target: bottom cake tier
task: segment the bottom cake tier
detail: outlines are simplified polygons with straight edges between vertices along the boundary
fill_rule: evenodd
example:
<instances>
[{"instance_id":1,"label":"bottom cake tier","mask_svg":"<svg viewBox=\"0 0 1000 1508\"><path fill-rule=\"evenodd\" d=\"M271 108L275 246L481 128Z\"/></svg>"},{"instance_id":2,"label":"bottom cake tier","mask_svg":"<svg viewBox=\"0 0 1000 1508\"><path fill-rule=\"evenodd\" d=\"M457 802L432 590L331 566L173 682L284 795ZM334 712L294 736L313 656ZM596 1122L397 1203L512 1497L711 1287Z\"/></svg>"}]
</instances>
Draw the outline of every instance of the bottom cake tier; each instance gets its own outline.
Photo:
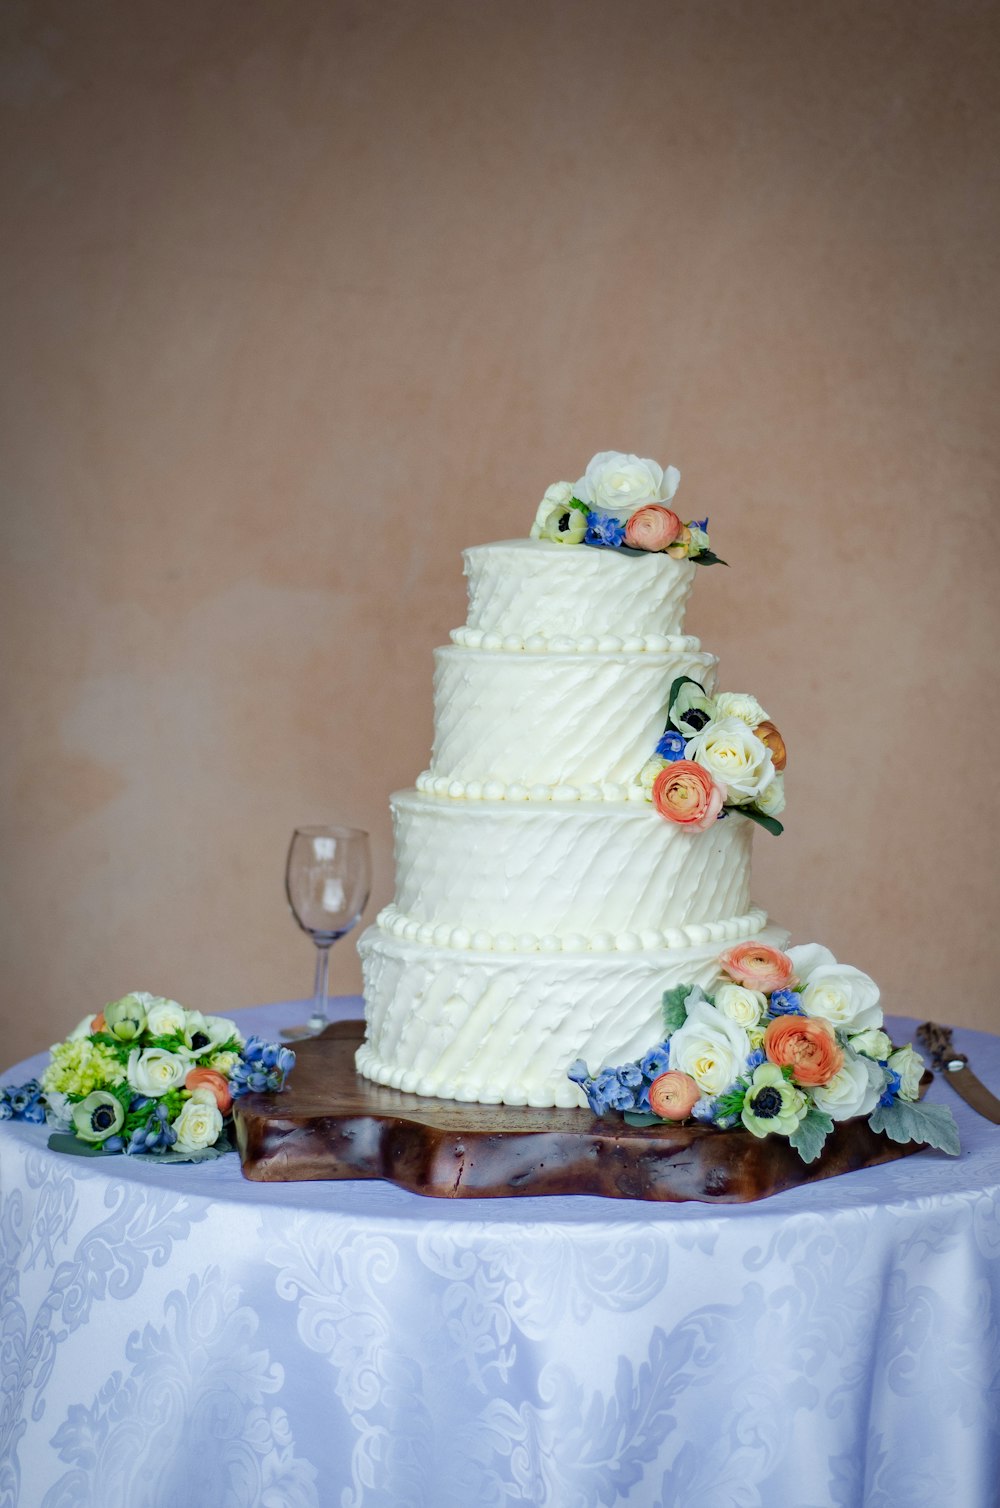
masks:
<instances>
[{"instance_id":1,"label":"bottom cake tier","mask_svg":"<svg viewBox=\"0 0 1000 1508\"><path fill-rule=\"evenodd\" d=\"M640 1058L662 1038L661 1000L665 990L682 983L710 984L717 978L719 954L735 937L678 948L622 952L497 953L450 949L396 938L374 926L358 942L364 976L366 1037L355 1058L358 1071L372 1081L415 1094L467 1102L538 1107L585 1106L584 1093L567 1078L568 1067L580 1057L591 1070ZM741 935L784 947L788 934L756 910Z\"/></svg>"}]
</instances>

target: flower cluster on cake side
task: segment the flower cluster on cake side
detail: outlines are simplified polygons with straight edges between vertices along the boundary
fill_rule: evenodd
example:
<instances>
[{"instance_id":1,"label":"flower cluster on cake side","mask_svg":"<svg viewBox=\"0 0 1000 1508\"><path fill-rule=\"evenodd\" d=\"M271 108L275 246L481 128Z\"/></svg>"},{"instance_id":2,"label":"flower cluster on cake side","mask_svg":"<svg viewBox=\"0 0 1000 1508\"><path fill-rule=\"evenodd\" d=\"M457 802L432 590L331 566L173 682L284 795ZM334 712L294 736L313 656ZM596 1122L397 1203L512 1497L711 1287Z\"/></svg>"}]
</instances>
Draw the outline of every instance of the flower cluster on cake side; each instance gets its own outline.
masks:
<instances>
[{"instance_id":1,"label":"flower cluster on cake side","mask_svg":"<svg viewBox=\"0 0 1000 1508\"><path fill-rule=\"evenodd\" d=\"M291 1049L252 1036L246 1040L230 1019L191 1010L168 998L135 991L84 1018L63 1042L54 1045L41 1079L0 1093L0 1119L15 1118L37 1123L47 1120L53 1128L53 1145L65 1151L154 1155L166 1160L200 1160L231 1148L228 1132L234 1099L250 1091L280 1091L296 1059Z\"/></svg>"},{"instance_id":2,"label":"flower cluster on cake side","mask_svg":"<svg viewBox=\"0 0 1000 1508\"><path fill-rule=\"evenodd\" d=\"M569 1078L581 1087L595 1116L619 1111L631 1125L677 1124L693 1121L727 1130L741 1127L756 1137L785 1137L806 1164L817 1160L836 1122L866 1117L871 1129L898 1143L917 1142L958 1155L958 1132L948 1107L923 1104L919 1098L924 1061L910 1045L896 1047L884 1030L879 988L865 972L838 962L826 947L811 943L783 951L755 940L736 944L720 956L718 980L710 991L695 985L679 985L663 994L663 1037L638 1061L602 1068L592 1076L582 1059L570 1066Z\"/></svg>"},{"instance_id":3,"label":"flower cluster on cake side","mask_svg":"<svg viewBox=\"0 0 1000 1508\"><path fill-rule=\"evenodd\" d=\"M697 564L726 564L711 550L706 519L684 521L667 504L673 500L680 481L680 472L673 466L662 467L655 460L615 451L596 453L578 482L559 481L546 488L531 530L531 537L565 545L584 545L645 553L665 553L674 559L688 559Z\"/></svg>"},{"instance_id":4,"label":"flower cluster on cake side","mask_svg":"<svg viewBox=\"0 0 1000 1508\"><path fill-rule=\"evenodd\" d=\"M786 748L780 732L756 698L748 693L719 693L710 697L700 683L684 675L672 682L666 727L653 755L640 770L639 782L659 815L693 832L703 832L728 811L737 810L777 836L784 830L777 818L785 807L784 780Z\"/></svg>"}]
</instances>

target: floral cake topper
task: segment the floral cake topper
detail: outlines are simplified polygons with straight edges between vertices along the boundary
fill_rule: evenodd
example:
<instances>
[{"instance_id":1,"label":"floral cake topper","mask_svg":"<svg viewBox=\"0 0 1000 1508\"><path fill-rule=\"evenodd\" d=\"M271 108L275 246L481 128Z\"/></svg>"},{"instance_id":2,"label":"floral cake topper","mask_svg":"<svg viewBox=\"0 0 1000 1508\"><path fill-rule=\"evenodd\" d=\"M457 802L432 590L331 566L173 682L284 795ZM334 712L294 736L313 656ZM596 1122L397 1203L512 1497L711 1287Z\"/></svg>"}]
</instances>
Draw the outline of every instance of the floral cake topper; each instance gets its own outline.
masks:
<instances>
[{"instance_id":1,"label":"floral cake topper","mask_svg":"<svg viewBox=\"0 0 1000 1508\"><path fill-rule=\"evenodd\" d=\"M622 550L628 553L665 553L675 559L688 559L697 564L725 564L710 548L706 519L684 522L667 504L672 501L680 481L680 473L673 465L664 469L656 461L621 452L607 451L595 455L576 484L561 480L546 489L531 530L531 537L565 545L585 545Z\"/></svg>"},{"instance_id":2,"label":"floral cake topper","mask_svg":"<svg viewBox=\"0 0 1000 1508\"><path fill-rule=\"evenodd\" d=\"M730 810L737 810L776 836L784 830L777 818L785 807L784 778L787 751L781 734L757 699L749 693L721 693L710 697L701 684L689 676L680 676L673 681L669 699L667 724L654 753L639 772L639 783L660 816L694 832L704 831Z\"/></svg>"},{"instance_id":3,"label":"floral cake topper","mask_svg":"<svg viewBox=\"0 0 1000 1508\"><path fill-rule=\"evenodd\" d=\"M958 1132L949 1108L919 1102L924 1061L911 1046L895 1047L884 1029L879 990L873 979L855 967L838 963L830 951L817 943L781 950L754 939L732 947L720 956L718 978L710 993L691 983L679 985L663 995L664 1037L642 1059L590 1075L582 1059L572 1065L567 1076L582 1088L595 1116L617 1110L634 1126L694 1121L724 1129L743 1128L757 1138L775 1135L786 1138L806 1164L816 1160L836 1122L865 1117L871 1129L899 1143L918 1142L958 1154Z\"/></svg>"}]
</instances>

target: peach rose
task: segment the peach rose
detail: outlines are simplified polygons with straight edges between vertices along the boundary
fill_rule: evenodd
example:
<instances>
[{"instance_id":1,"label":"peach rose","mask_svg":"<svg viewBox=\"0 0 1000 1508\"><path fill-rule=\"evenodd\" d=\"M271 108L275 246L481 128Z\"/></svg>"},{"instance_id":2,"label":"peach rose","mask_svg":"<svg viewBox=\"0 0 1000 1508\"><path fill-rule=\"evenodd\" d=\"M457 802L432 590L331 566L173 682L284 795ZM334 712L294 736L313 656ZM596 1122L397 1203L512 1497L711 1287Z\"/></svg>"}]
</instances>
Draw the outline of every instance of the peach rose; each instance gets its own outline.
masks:
<instances>
[{"instance_id":1,"label":"peach rose","mask_svg":"<svg viewBox=\"0 0 1000 1508\"><path fill-rule=\"evenodd\" d=\"M770 750L775 771L780 772L785 769L787 761L786 747L783 738L774 723L769 720L764 720L754 729L755 735Z\"/></svg>"},{"instance_id":2,"label":"peach rose","mask_svg":"<svg viewBox=\"0 0 1000 1508\"><path fill-rule=\"evenodd\" d=\"M628 519L625 532L625 544L633 548L653 552L662 552L676 540L683 527L679 518L673 511L658 504L649 504L638 509Z\"/></svg>"},{"instance_id":3,"label":"peach rose","mask_svg":"<svg viewBox=\"0 0 1000 1508\"><path fill-rule=\"evenodd\" d=\"M208 1089L213 1093L219 1110L224 1116L230 1109L233 1101L227 1078L216 1070L205 1068L194 1068L187 1073L185 1080L185 1088L192 1092L200 1088Z\"/></svg>"},{"instance_id":4,"label":"peach rose","mask_svg":"<svg viewBox=\"0 0 1000 1508\"><path fill-rule=\"evenodd\" d=\"M665 1120L680 1121L688 1118L701 1095L698 1085L690 1075L679 1071L669 1070L652 1081L649 1091L649 1101L652 1112Z\"/></svg>"},{"instance_id":5,"label":"peach rose","mask_svg":"<svg viewBox=\"0 0 1000 1508\"><path fill-rule=\"evenodd\" d=\"M788 1015L772 1020L765 1032L763 1046L768 1059L778 1067L791 1067L797 1083L807 1086L826 1085L843 1067L844 1055L826 1022L819 1018Z\"/></svg>"},{"instance_id":6,"label":"peach rose","mask_svg":"<svg viewBox=\"0 0 1000 1508\"><path fill-rule=\"evenodd\" d=\"M794 966L791 958L774 947L755 941L737 943L720 957L721 966L733 979L749 988L767 993L790 986L794 980Z\"/></svg>"},{"instance_id":7,"label":"peach rose","mask_svg":"<svg viewBox=\"0 0 1000 1508\"><path fill-rule=\"evenodd\" d=\"M715 783L707 770L696 762L688 760L679 760L668 764L654 780L652 788L652 803L661 816L695 831L705 830L716 818L724 803L726 792L725 787Z\"/></svg>"}]
</instances>

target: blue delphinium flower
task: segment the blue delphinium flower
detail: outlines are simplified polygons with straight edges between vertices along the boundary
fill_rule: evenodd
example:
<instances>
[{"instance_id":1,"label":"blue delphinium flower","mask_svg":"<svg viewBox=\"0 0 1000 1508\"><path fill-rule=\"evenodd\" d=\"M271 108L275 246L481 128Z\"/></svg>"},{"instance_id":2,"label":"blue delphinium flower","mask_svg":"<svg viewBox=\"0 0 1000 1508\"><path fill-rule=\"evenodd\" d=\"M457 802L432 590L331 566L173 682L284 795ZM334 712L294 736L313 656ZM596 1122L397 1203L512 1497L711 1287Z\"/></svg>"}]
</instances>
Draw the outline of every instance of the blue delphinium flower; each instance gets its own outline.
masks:
<instances>
[{"instance_id":1,"label":"blue delphinium flower","mask_svg":"<svg viewBox=\"0 0 1000 1508\"><path fill-rule=\"evenodd\" d=\"M755 1069L766 1061L766 1055L763 1049L756 1049L747 1057L747 1068L751 1071Z\"/></svg>"},{"instance_id":2,"label":"blue delphinium flower","mask_svg":"<svg viewBox=\"0 0 1000 1508\"><path fill-rule=\"evenodd\" d=\"M635 1063L628 1063L617 1068L616 1072L620 1084L634 1090L640 1086L643 1080L643 1073L641 1067Z\"/></svg>"},{"instance_id":3,"label":"blue delphinium flower","mask_svg":"<svg viewBox=\"0 0 1000 1508\"><path fill-rule=\"evenodd\" d=\"M774 1015L804 1015L800 995L792 989L781 989L772 992L768 1002L770 1013Z\"/></svg>"},{"instance_id":4,"label":"blue delphinium flower","mask_svg":"<svg viewBox=\"0 0 1000 1508\"><path fill-rule=\"evenodd\" d=\"M703 532L707 532L708 524L709 520L707 515L703 520L692 520L690 526L697 528Z\"/></svg>"},{"instance_id":5,"label":"blue delphinium flower","mask_svg":"<svg viewBox=\"0 0 1000 1508\"><path fill-rule=\"evenodd\" d=\"M13 1118L13 1111L8 1094L6 1089L0 1089L0 1121Z\"/></svg>"},{"instance_id":6,"label":"blue delphinium flower","mask_svg":"<svg viewBox=\"0 0 1000 1508\"><path fill-rule=\"evenodd\" d=\"M897 1098L902 1076L893 1070L884 1062L879 1065L884 1068L888 1076L885 1088L878 1102L880 1106L887 1107L892 1105Z\"/></svg>"},{"instance_id":7,"label":"blue delphinium flower","mask_svg":"<svg viewBox=\"0 0 1000 1508\"><path fill-rule=\"evenodd\" d=\"M636 1092L635 1105L636 1110L646 1113L651 1113L651 1108L649 1098L649 1092L650 1086L649 1082L644 1081L641 1086Z\"/></svg>"},{"instance_id":8,"label":"blue delphinium flower","mask_svg":"<svg viewBox=\"0 0 1000 1508\"><path fill-rule=\"evenodd\" d=\"M660 738L655 751L658 756L672 762L684 759L686 751L686 743L681 733L670 728Z\"/></svg>"},{"instance_id":9,"label":"blue delphinium flower","mask_svg":"<svg viewBox=\"0 0 1000 1508\"><path fill-rule=\"evenodd\" d=\"M665 1041L649 1051L639 1064L643 1074L651 1081L668 1069L670 1057L669 1041Z\"/></svg>"},{"instance_id":10,"label":"blue delphinium flower","mask_svg":"<svg viewBox=\"0 0 1000 1508\"><path fill-rule=\"evenodd\" d=\"M636 1106L636 1088L623 1083L616 1075L615 1082L608 1094L608 1103L611 1108L620 1111L633 1110Z\"/></svg>"},{"instance_id":11,"label":"blue delphinium flower","mask_svg":"<svg viewBox=\"0 0 1000 1508\"><path fill-rule=\"evenodd\" d=\"M712 1096L703 1095L696 1103L691 1112L694 1119L703 1123L710 1123L714 1121L716 1114L716 1101Z\"/></svg>"},{"instance_id":12,"label":"blue delphinium flower","mask_svg":"<svg viewBox=\"0 0 1000 1508\"><path fill-rule=\"evenodd\" d=\"M587 516L587 527L584 544L618 548L625 542L625 525L616 518L591 512Z\"/></svg>"},{"instance_id":13,"label":"blue delphinium flower","mask_svg":"<svg viewBox=\"0 0 1000 1508\"><path fill-rule=\"evenodd\" d=\"M0 1087L0 1120L12 1119L20 1119L30 1123L41 1124L45 1119L45 1101L39 1080L33 1079L19 1086L9 1085Z\"/></svg>"},{"instance_id":14,"label":"blue delphinium flower","mask_svg":"<svg viewBox=\"0 0 1000 1508\"><path fill-rule=\"evenodd\" d=\"M268 1042L257 1036L251 1036L243 1047L240 1059L230 1072L229 1083L231 1094L236 1098L248 1092L277 1092L283 1088L286 1076L295 1063L295 1055L292 1050L280 1045Z\"/></svg>"},{"instance_id":15,"label":"blue delphinium flower","mask_svg":"<svg viewBox=\"0 0 1000 1508\"><path fill-rule=\"evenodd\" d=\"M583 1058L574 1061L567 1073L567 1077L573 1082L581 1086L590 1080L590 1076Z\"/></svg>"}]
</instances>

